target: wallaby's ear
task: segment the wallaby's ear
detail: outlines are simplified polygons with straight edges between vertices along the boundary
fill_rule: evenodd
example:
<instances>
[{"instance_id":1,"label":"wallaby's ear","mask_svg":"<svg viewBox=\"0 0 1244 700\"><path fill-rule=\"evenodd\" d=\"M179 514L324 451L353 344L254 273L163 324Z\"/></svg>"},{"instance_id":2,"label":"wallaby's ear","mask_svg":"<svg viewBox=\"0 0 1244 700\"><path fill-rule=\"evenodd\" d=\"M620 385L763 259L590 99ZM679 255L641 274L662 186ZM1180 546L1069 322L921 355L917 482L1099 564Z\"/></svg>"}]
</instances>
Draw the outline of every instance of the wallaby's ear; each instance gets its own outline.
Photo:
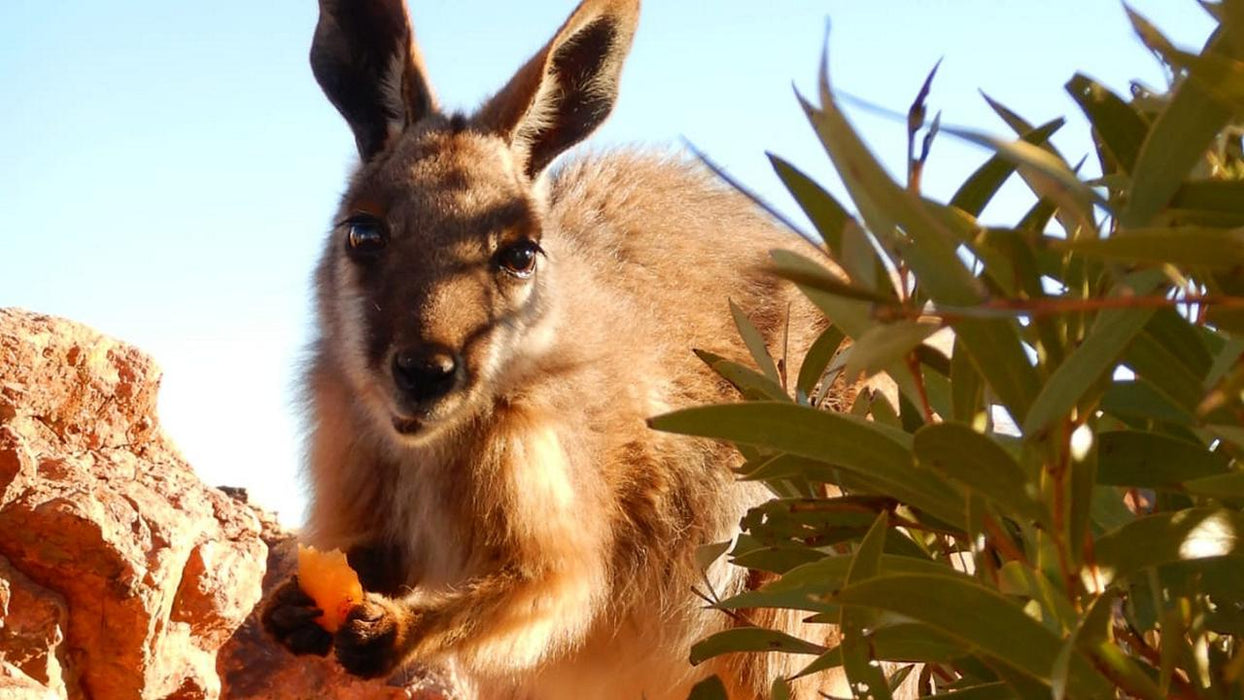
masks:
<instances>
[{"instance_id":1,"label":"wallaby's ear","mask_svg":"<svg viewBox=\"0 0 1244 700\"><path fill-rule=\"evenodd\" d=\"M533 179L561 153L586 137L601 124L611 111L616 100L623 60L629 51L639 15L639 0L584 0L548 44L523 66L504 88L483 106L474 119L477 124L500 135L509 142L525 167L526 174Z\"/></svg>"},{"instance_id":2,"label":"wallaby's ear","mask_svg":"<svg viewBox=\"0 0 1244 700\"><path fill-rule=\"evenodd\" d=\"M407 125L418 121L436 110L435 98L426 80L423 60L413 40L413 34L403 0L319 0L320 13L310 54L311 65L317 82L353 130L360 155L366 161L383 149L386 143Z\"/></svg>"}]
</instances>

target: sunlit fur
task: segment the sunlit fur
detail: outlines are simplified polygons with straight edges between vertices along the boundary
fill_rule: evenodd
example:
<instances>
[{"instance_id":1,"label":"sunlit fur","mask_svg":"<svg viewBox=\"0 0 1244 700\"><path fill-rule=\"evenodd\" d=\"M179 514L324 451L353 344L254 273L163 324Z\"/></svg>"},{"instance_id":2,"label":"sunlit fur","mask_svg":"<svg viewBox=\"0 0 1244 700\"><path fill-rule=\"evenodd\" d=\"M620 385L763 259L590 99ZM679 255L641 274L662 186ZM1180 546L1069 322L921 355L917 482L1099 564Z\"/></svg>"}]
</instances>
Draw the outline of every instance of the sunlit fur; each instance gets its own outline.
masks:
<instances>
[{"instance_id":1,"label":"sunlit fur","mask_svg":"<svg viewBox=\"0 0 1244 700\"><path fill-rule=\"evenodd\" d=\"M800 614L745 610L739 620L704 608L692 588L725 596L755 585L746 571L718 561L705 582L693 561L697 546L734 537L743 513L769 496L762 486L737 482L730 470L741 458L723 445L648 430L644 419L674 409L739 398L692 353L695 347L746 361L727 303L731 298L749 315L791 376L822 322L802 297L760 270L771 248L805 249L739 195L681 156L623 150L568 156L549 171L528 177L531 123L519 130L499 116L523 111L515 102L557 92L524 72L470 120L420 114L363 162L344 195L337 221L363 211L387 222L390 244L368 269L345 254L346 224L333 227L317 273L319 330L307 376L311 502L305 538L320 547L383 547L402 586L396 597L379 599L399 618L398 644L405 660L454 666L472 695L489 698L684 698L694 681L718 672L738 699L766 696L773 676L794 674L808 658L777 655L730 655L693 669L686 660L693 641L746 619L828 643L826 625L799 625ZM416 429L399 433L393 419L407 414L388 368L395 348L430 341L460 351L466 370L463 384L429 408ZM513 278L491 262L498 246L523 235L538 241L544 251L530 280ZM601 15L633 30L638 2L587 0L566 26L587 25ZM797 682L797 695L816 698L815 689L847 694L838 675ZM559 116L538 104L530 112L546 122ZM552 56L567 28L544 51Z\"/></svg>"}]
</instances>

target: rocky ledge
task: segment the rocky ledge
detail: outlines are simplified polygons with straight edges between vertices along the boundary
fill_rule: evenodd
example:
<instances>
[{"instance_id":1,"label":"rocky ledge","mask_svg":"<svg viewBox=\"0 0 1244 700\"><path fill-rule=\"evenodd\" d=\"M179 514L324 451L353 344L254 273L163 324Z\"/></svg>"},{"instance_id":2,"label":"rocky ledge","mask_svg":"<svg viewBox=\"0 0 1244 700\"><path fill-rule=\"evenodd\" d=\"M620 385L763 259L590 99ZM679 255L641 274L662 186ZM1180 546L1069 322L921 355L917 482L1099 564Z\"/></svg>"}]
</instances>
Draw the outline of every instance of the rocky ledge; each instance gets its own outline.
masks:
<instances>
[{"instance_id":1,"label":"rocky ledge","mask_svg":"<svg viewBox=\"0 0 1244 700\"><path fill-rule=\"evenodd\" d=\"M270 643L256 625L254 610L265 591L286 579L293 565L294 536L280 530L271 516L245 503L244 491L206 487L160 429L155 410L160 371L151 359L138 350L77 323L14 309L0 309L0 698L442 698L436 682L402 677L385 682L363 682L344 675L330 659L297 659ZM221 436L228 435L227 419L222 419Z\"/></svg>"}]
</instances>

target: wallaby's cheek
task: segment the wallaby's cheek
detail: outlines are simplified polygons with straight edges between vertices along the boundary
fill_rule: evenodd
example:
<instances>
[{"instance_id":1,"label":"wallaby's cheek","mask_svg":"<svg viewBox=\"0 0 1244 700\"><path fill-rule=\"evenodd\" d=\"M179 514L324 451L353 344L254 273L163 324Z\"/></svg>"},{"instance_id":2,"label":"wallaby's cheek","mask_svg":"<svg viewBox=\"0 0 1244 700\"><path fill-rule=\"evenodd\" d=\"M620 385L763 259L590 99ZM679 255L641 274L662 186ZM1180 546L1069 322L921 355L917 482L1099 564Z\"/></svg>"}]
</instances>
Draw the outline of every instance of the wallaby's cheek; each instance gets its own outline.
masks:
<instances>
[{"instance_id":1,"label":"wallaby's cheek","mask_svg":"<svg viewBox=\"0 0 1244 700\"><path fill-rule=\"evenodd\" d=\"M506 295L504 315L510 320L506 325L507 338L504 344L506 348L494 372L494 376L522 376L555 349L558 322L555 318L553 296L549 293L552 277L556 270L547 262L531 283Z\"/></svg>"},{"instance_id":2,"label":"wallaby's cheek","mask_svg":"<svg viewBox=\"0 0 1244 700\"><path fill-rule=\"evenodd\" d=\"M354 272L347 261L330 258L329 265L331 273L322 283L329 287L322 307L324 332L330 337L336 360L358 394L370 393L365 389L374 382L374 373L372 360L373 346L377 337L373 320L366 311L369 304L367 297L352 278Z\"/></svg>"}]
</instances>

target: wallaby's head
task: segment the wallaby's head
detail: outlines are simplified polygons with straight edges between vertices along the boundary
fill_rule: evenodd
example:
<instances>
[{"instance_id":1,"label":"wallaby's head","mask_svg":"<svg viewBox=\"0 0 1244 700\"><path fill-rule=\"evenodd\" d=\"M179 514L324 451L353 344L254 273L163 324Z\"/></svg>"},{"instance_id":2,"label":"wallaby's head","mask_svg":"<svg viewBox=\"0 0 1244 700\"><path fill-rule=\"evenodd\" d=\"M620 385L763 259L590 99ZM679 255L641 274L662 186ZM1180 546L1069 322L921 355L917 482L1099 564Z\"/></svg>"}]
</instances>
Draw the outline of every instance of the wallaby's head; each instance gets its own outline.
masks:
<instances>
[{"instance_id":1,"label":"wallaby's head","mask_svg":"<svg viewBox=\"0 0 1244 700\"><path fill-rule=\"evenodd\" d=\"M354 132L362 163L346 191L317 277L323 342L356 393L385 429L415 441L459 420L485 404L502 381L550 342L541 321L549 307L549 280L556 275L556 262L543 251L545 205L538 182L555 157L594 131L613 109L621 67L637 23L639 0L584 0L552 39L501 90L470 117L442 114L430 89L402 0L322 0L310 61L318 82Z\"/></svg>"}]
</instances>

